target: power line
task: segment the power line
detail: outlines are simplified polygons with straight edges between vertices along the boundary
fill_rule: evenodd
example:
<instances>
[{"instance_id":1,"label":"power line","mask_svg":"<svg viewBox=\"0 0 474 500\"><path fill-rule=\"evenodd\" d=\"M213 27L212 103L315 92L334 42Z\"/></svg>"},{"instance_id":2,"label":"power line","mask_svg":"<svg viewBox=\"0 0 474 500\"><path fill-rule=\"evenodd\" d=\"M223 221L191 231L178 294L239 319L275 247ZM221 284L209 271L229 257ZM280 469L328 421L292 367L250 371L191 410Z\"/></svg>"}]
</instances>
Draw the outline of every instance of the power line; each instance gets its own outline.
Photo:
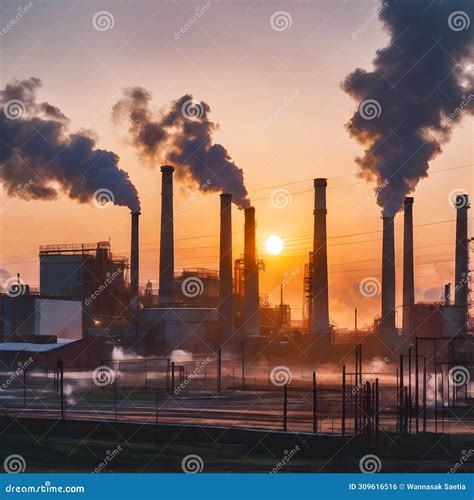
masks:
<instances>
[{"instance_id":1,"label":"power line","mask_svg":"<svg viewBox=\"0 0 474 500\"><path fill-rule=\"evenodd\" d=\"M270 186L262 187L249 191L252 192L256 192L280 187L284 187L290 185L294 185L307 182L311 182L315 179L313 178L297 181L293 181L274 185ZM439 173L461 169L467 168L474 167L474 164L468 164L449 168L432 170L428 173ZM356 171L349 174L342 175L338 176L329 177L326 179L331 180L354 176L360 172ZM366 181L354 183L339 186L328 187L328 189L334 189L340 187L344 187L357 184L366 183ZM313 190L303 191L296 193L291 194L300 194L300 193L312 191ZM251 201L257 201L256 199Z\"/></svg>"}]
</instances>

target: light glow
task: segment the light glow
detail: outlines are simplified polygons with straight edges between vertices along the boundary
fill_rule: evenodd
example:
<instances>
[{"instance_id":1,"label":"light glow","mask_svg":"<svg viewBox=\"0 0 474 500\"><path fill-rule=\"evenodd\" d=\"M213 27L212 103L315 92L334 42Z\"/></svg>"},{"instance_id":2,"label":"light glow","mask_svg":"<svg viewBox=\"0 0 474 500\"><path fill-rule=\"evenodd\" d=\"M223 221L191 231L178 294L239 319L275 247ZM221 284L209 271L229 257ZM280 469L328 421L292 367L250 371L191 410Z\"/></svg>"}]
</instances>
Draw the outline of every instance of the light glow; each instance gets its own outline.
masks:
<instances>
[{"instance_id":1,"label":"light glow","mask_svg":"<svg viewBox=\"0 0 474 500\"><path fill-rule=\"evenodd\" d=\"M267 252L272 255L279 255L282 251L284 247L284 244L282 238L276 235L271 235L266 239L266 243L265 244Z\"/></svg>"}]
</instances>

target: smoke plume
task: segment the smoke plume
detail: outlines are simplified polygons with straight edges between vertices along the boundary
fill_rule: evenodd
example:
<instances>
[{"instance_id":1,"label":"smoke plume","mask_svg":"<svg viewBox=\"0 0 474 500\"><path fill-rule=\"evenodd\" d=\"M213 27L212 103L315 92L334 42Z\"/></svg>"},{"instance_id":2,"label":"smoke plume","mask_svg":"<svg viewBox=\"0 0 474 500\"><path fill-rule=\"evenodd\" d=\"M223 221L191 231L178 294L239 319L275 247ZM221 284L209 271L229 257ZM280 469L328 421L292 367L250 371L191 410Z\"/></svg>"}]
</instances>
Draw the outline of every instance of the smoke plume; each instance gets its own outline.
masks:
<instances>
[{"instance_id":1,"label":"smoke plume","mask_svg":"<svg viewBox=\"0 0 474 500\"><path fill-rule=\"evenodd\" d=\"M393 215L402 208L405 196L412 192L421 179L428 176L428 163L441 153L442 147L450 138L453 127L465 116L474 112L474 67L472 63L474 40L473 34L474 16L474 2L470 0L452 0L445 2L438 0L386 0L380 5L379 14L390 37L389 45L378 51L373 63L374 69L369 72L359 68L349 75L342 84L343 89L358 101L359 107L346 126L351 136L366 147L364 156L356 159L361 169L360 175L369 180L374 180L384 188L377 191L378 204L382 207L386 215Z\"/></svg>"},{"instance_id":2,"label":"smoke plume","mask_svg":"<svg viewBox=\"0 0 474 500\"><path fill-rule=\"evenodd\" d=\"M38 78L33 77L22 81L14 80L0 90L0 181L10 196L19 196L27 200L32 199L52 200L57 198L61 192L81 203L86 203L96 198L99 192L103 197L106 192L107 201L135 210L139 209L138 194L127 173L118 167L119 156L110 151L96 149L95 139L83 133L67 134L68 119L58 108L46 102L40 103L36 101L37 90L42 84ZM18 189L27 185L29 189Z\"/></svg>"},{"instance_id":3,"label":"smoke plume","mask_svg":"<svg viewBox=\"0 0 474 500\"><path fill-rule=\"evenodd\" d=\"M132 143L137 149L144 160L153 166L163 161L176 166L176 174L181 180L200 186L207 184L206 191L230 193L234 202L242 209L250 205L243 178L243 172L232 160L227 151L222 145L213 143L212 134L219 126L209 119L210 107L206 102L194 101L191 95L185 95L172 103L168 110L156 113L151 110L152 93L142 88L135 87L124 90L124 97L116 103L113 109L113 121L127 120L129 124L129 133Z\"/></svg>"}]
</instances>

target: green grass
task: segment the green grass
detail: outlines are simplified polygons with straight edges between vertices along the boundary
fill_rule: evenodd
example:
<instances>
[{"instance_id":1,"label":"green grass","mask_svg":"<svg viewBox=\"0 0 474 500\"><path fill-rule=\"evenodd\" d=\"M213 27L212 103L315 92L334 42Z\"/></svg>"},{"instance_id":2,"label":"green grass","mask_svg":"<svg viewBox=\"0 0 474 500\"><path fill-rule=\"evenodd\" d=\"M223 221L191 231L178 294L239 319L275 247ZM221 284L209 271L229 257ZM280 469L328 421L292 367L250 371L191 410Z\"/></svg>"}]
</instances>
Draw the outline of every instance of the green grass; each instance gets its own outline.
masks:
<instances>
[{"instance_id":1,"label":"green grass","mask_svg":"<svg viewBox=\"0 0 474 500\"><path fill-rule=\"evenodd\" d=\"M181 472L181 460L189 454L197 454L202 458L204 465L204 472L256 472L269 473L284 457L284 450L274 456L264 453L261 449L252 452L247 446L231 445L212 445L201 443L190 444L182 443L159 444L137 443L128 444L121 441L56 438L42 438L33 436L41 442L36 445L30 436L3 436L1 440L2 457L12 454L20 454L25 458L27 465L26 472L92 472L104 462L112 450L123 449L102 468L102 472ZM358 472L358 457L334 458L332 460L306 457L296 454L281 472L318 472L321 468L323 472ZM458 461L459 457L440 459L427 461L413 460L398 460L382 458L382 472L446 472ZM465 463L459 472L474 472L474 464Z\"/></svg>"}]
</instances>

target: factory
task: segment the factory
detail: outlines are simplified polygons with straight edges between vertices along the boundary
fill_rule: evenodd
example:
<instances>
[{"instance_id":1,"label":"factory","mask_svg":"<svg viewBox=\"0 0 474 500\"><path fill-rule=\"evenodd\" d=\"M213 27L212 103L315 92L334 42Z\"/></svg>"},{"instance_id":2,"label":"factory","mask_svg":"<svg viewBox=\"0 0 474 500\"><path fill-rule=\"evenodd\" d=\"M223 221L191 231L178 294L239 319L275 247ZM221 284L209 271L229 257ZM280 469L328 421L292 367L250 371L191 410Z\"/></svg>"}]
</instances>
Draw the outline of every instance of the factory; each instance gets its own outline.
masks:
<instances>
[{"instance_id":1,"label":"factory","mask_svg":"<svg viewBox=\"0 0 474 500\"><path fill-rule=\"evenodd\" d=\"M1 303L4 342L0 346L0 360L10 364L36 353L44 366L54 365L59 356L71 365L94 366L111 356L112 349L118 345L138 356L165 356L176 350L205 354L222 349L230 355L238 351L242 342L246 342L248 349L268 355L291 356L295 345L310 353L314 360L326 359L344 348L351 349L358 343L365 343L375 352L383 353L386 349L401 350L407 339L413 342L416 337L455 338L469 334L468 309L469 266L468 261L468 195L458 195L456 200L455 285L446 284L444 299L437 303L415 303L413 197L405 198L403 217L403 280L402 329L396 327L396 294L394 216L382 215L382 272L380 317L374 320L374 327L362 338L357 329L347 331L343 339L336 334L330 320L327 243L327 179L314 179L314 211L313 244L303 282L308 320L303 328L292 327L290 307L283 301L283 287L277 304L273 304L260 292L259 275L265 264L258 257L256 247L256 212L254 207L244 207L244 256L233 256L232 196L226 192L220 195L219 269L187 268L175 272L173 190L174 167L167 165L161 167L161 210L159 268L159 288L156 294L150 281L142 290L139 285L140 263L140 210L131 210L130 258L113 255L110 242L69 245L48 245L39 247L40 288L34 292L19 277L13 289L2 294Z\"/></svg>"}]
</instances>

